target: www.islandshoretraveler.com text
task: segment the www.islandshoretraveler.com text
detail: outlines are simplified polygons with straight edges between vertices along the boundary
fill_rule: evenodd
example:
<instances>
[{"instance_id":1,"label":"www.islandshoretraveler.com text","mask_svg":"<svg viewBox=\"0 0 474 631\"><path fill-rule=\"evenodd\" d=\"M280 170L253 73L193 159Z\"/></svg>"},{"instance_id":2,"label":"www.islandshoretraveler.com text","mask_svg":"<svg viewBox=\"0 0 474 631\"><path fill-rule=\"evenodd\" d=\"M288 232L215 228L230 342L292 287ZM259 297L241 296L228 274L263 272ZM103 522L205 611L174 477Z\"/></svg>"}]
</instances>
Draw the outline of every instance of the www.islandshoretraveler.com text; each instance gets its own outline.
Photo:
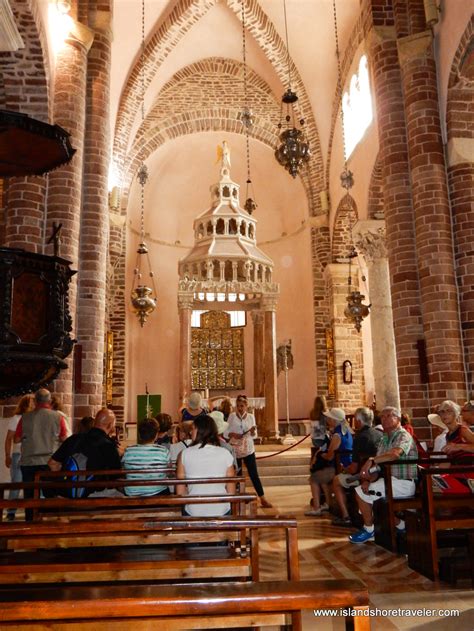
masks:
<instances>
[{"instance_id":1,"label":"www.islandshoretraveler.com text","mask_svg":"<svg viewBox=\"0 0 474 631\"><path fill-rule=\"evenodd\" d=\"M352 617L356 616L373 617L460 617L460 611L456 609L430 609L426 608L414 609L406 609L402 608L390 609L375 608L347 609L319 609L313 611L315 617L328 617L337 616Z\"/></svg>"}]
</instances>

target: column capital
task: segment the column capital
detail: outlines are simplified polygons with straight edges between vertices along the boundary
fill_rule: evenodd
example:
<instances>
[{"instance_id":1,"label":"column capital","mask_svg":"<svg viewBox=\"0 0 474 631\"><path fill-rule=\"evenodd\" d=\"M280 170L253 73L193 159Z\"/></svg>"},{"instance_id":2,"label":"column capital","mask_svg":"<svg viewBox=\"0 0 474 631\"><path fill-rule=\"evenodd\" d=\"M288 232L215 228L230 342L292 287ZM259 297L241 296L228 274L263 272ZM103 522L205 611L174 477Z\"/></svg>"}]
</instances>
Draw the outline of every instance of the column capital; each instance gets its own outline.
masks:
<instances>
[{"instance_id":1,"label":"column capital","mask_svg":"<svg viewBox=\"0 0 474 631\"><path fill-rule=\"evenodd\" d=\"M365 221L358 221L353 228L353 232L354 242L357 249L364 257L367 262L373 262L378 259L387 258L386 234L385 227L385 222L381 220L367 220Z\"/></svg>"},{"instance_id":2,"label":"column capital","mask_svg":"<svg viewBox=\"0 0 474 631\"><path fill-rule=\"evenodd\" d=\"M448 141L447 153L448 155L448 164L451 168L459 164L470 163L474 154L474 138L454 137Z\"/></svg>"},{"instance_id":3,"label":"column capital","mask_svg":"<svg viewBox=\"0 0 474 631\"><path fill-rule=\"evenodd\" d=\"M261 307L263 311L270 311L275 312L277 307L278 298L277 296L269 295L262 295L260 303L261 303Z\"/></svg>"},{"instance_id":4,"label":"column capital","mask_svg":"<svg viewBox=\"0 0 474 631\"><path fill-rule=\"evenodd\" d=\"M194 293L178 293L178 308L180 311L186 309L192 309L194 305Z\"/></svg>"},{"instance_id":5,"label":"column capital","mask_svg":"<svg viewBox=\"0 0 474 631\"><path fill-rule=\"evenodd\" d=\"M84 49L87 54L91 47L94 40L95 35L93 30L84 24L73 19L70 31L66 39L68 41L71 43L77 43L81 45Z\"/></svg>"},{"instance_id":6,"label":"column capital","mask_svg":"<svg viewBox=\"0 0 474 631\"><path fill-rule=\"evenodd\" d=\"M264 315L263 311L255 310L251 312L251 316L253 323L254 326L263 326L264 319Z\"/></svg>"},{"instance_id":7,"label":"column capital","mask_svg":"<svg viewBox=\"0 0 474 631\"><path fill-rule=\"evenodd\" d=\"M397 37L396 32L395 26L372 26L366 35L365 38L367 50L371 52L377 47L388 41L395 41Z\"/></svg>"},{"instance_id":8,"label":"column capital","mask_svg":"<svg viewBox=\"0 0 474 631\"><path fill-rule=\"evenodd\" d=\"M346 286L348 285L349 268L349 263L343 262L345 263L333 263L327 264L324 270L323 275L325 281L333 285ZM358 271L358 265L356 263L351 265L352 273L352 283L354 289L357 285Z\"/></svg>"},{"instance_id":9,"label":"column capital","mask_svg":"<svg viewBox=\"0 0 474 631\"><path fill-rule=\"evenodd\" d=\"M407 63L418 58L424 58L431 48L433 37L431 31L426 31L401 38L397 40L398 55L401 68Z\"/></svg>"}]
</instances>

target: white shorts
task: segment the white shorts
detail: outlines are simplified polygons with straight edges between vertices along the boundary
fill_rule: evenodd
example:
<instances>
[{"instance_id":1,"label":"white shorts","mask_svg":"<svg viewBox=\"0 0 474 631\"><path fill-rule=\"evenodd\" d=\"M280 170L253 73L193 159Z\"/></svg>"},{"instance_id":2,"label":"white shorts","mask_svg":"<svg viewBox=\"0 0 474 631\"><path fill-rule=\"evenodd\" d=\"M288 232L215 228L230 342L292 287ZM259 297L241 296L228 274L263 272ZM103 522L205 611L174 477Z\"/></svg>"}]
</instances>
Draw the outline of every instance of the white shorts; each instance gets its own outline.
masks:
<instances>
[{"instance_id":1,"label":"white shorts","mask_svg":"<svg viewBox=\"0 0 474 631\"><path fill-rule=\"evenodd\" d=\"M381 498L385 498L385 483L383 478L379 478L378 480L369 484L368 493L364 493L361 486L356 487L355 490L361 499L367 503L371 504ZM401 479L391 476L393 497L395 498L412 497L415 493L416 486L414 481Z\"/></svg>"}]
</instances>

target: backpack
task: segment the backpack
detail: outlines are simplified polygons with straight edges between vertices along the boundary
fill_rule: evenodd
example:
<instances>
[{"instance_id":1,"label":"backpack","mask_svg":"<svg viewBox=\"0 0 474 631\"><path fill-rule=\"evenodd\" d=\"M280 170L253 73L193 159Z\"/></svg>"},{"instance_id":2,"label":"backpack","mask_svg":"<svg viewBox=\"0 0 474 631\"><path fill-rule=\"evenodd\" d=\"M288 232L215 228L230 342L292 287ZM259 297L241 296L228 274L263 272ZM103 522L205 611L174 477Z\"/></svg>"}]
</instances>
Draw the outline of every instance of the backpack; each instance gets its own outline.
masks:
<instances>
[{"instance_id":1,"label":"backpack","mask_svg":"<svg viewBox=\"0 0 474 631\"><path fill-rule=\"evenodd\" d=\"M85 471L87 468L87 463L88 459L86 455L80 452L78 452L69 456L66 460L64 464L63 470L68 471ZM66 490L66 496L73 499L78 498L84 498L87 494L87 489L83 487L75 487ZM76 475L68 476L65 480L78 481L89 481L94 479L93 475L83 475Z\"/></svg>"}]
</instances>

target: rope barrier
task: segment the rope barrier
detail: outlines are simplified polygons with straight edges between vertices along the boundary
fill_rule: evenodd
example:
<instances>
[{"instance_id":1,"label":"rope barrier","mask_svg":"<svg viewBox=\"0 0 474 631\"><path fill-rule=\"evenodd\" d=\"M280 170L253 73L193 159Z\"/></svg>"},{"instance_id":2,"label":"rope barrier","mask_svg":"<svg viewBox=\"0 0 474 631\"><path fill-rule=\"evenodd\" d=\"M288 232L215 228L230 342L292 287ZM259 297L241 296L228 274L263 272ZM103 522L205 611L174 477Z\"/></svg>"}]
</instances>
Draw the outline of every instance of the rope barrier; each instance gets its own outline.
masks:
<instances>
[{"instance_id":1,"label":"rope barrier","mask_svg":"<svg viewBox=\"0 0 474 631\"><path fill-rule=\"evenodd\" d=\"M268 458L279 455L287 451L292 449L297 446L310 436L310 434L307 434L300 440L294 444L288 447L277 452L276 452L262 456L256 456L256 460L258 460Z\"/></svg>"}]
</instances>

